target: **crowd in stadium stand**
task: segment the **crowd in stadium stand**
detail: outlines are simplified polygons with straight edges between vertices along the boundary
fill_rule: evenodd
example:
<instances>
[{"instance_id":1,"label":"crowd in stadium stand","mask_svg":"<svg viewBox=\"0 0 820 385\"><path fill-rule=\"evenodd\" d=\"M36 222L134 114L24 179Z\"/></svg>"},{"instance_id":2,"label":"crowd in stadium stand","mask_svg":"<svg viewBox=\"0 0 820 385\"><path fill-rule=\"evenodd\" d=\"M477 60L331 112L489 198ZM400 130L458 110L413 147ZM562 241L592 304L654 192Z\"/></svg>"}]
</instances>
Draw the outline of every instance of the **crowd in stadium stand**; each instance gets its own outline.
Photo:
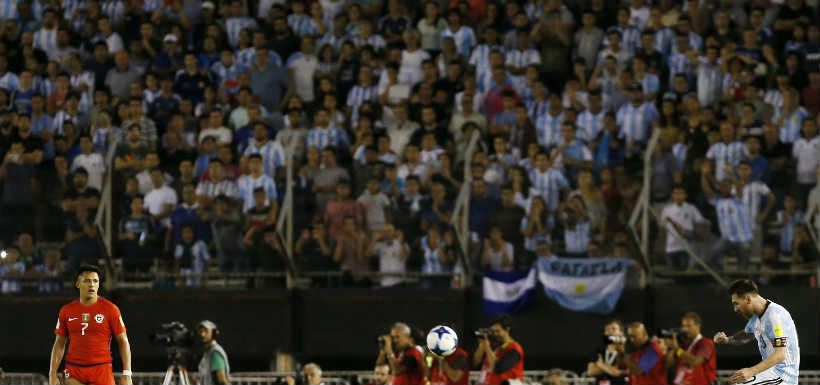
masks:
<instances>
[{"instance_id":1,"label":"crowd in stadium stand","mask_svg":"<svg viewBox=\"0 0 820 385\"><path fill-rule=\"evenodd\" d=\"M658 264L685 271L695 264L683 249L683 238L704 245L701 254L718 270L734 259L739 268L781 269L818 263L814 234L820 227L820 135L820 37L815 0L624 1L586 0L453 1L303 0L1 0L0 5L0 142L2 197L2 292L20 291L19 274L51 276L105 256L95 219L108 173L112 173L114 257L126 272L176 271L190 274L184 284L197 285L199 271L284 271L284 243L274 230L285 192L286 149L293 148L294 261L299 272L343 271L345 285L402 285L400 274L369 279L368 271L443 273L461 270L464 259L476 267L505 271L528 266L539 256L587 257L624 256L641 260L626 226L643 184L644 153L653 131L661 134L652 155L650 200L668 234L653 247ZM466 149L474 132L481 136L471 161L470 254L461 258L451 217L463 175ZM60 285L45 280L40 291L58 290Z\"/></svg>"}]
</instances>

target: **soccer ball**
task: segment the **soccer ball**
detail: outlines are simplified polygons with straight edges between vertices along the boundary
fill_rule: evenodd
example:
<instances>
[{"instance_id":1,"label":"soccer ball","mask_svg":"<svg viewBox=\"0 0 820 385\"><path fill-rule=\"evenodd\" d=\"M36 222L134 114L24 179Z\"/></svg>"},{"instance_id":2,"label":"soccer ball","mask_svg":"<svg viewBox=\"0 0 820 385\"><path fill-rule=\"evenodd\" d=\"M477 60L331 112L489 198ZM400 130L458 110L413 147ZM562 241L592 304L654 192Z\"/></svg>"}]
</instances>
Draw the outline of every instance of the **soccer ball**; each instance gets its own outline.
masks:
<instances>
[{"instance_id":1,"label":"soccer ball","mask_svg":"<svg viewBox=\"0 0 820 385\"><path fill-rule=\"evenodd\" d=\"M447 326L439 325L431 329L426 338L427 346L430 352L437 356L444 357L450 355L456 350L458 343L458 336L454 330Z\"/></svg>"}]
</instances>

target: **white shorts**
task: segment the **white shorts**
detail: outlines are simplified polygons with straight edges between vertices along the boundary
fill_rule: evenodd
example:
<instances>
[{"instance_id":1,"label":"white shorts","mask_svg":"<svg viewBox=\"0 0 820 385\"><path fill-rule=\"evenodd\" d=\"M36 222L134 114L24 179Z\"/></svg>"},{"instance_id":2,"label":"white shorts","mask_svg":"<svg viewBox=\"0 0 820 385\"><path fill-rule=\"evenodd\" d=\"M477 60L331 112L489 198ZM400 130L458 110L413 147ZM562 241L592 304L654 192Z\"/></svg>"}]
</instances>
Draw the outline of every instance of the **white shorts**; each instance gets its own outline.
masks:
<instances>
[{"instance_id":1,"label":"white shorts","mask_svg":"<svg viewBox=\"0 0 820 385\"><path fill-rule=\"evenodd\" d=\"M796 383L791 383L785 382L783 376L774 370L774 366L754 376L749 380L739 384L746 385L799 385Z\"/></svg>"}]
</instances>

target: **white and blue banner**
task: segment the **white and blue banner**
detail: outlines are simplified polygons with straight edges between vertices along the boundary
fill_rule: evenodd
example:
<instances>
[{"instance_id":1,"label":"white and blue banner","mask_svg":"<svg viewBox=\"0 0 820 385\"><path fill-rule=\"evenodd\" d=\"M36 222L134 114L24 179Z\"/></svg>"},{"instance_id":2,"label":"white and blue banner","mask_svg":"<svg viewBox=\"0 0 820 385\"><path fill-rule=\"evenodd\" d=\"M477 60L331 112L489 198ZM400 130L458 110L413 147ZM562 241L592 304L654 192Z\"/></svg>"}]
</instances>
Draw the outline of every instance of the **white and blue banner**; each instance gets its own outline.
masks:
<instances>
[{"instance_id":1,"label":"white and blue banner","mask_svg":"<svg viewBox=\"0 0 820 385\"><path fill-rule=\"evenodd\" d=\"M617 304L624 288L626 273L631 263L630 259L618 258L581 259L574 258L542 257L536 262L538 273L538 279L543 287L546 295L563 307L575 311L598 314L608 314L612 312Z\"/></svg>"},{"instance_id":2,"label":"white and blue banner","mask_svg":"<svg viewBox=\"0 0 820 385\"><path fill-rule=\"evenodd\" d=\"M530 269L525 271L505 272L501 272L488 270L484 272L483 285L484 313L489 315L514 312L521 309L529 304L536 284L535 269Z\"/></svg>"}]
</instances>

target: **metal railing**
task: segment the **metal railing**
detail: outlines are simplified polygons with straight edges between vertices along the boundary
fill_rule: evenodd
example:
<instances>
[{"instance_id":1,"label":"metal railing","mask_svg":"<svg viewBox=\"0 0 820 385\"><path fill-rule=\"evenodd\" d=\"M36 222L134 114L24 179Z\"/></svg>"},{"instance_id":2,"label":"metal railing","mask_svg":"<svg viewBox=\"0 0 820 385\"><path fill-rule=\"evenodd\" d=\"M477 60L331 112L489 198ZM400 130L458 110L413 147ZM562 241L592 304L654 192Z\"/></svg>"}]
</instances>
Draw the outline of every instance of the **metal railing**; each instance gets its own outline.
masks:
<instances>
[{"instance_id":1,"label":"metal railing","mask_svg":"<svg viewBox=\"0 0 820 385\"><path fill-rule=\"evenodd\" d=\"M282 385L286 377L294 377L298 374L291 372L237 372L230 375L231 383L235 385ZM579 385L594 384L596 379L573 373L575 372L559 369L551 370L531 370L525 371L522 383L529 384L543 383L544 379L551 375L558 375L566 385ZM372 372L366 371L323 371L323 382L327 385L362 385L372 379ZM0 385L45 385L48 381L45 375L38 373L5 373L0 376ZM165 377L165 372L134 372L132 378L133 385L160 385ZM804 370L799 373L798 385L815 385L820 384L820 370ZM735 370L718 370L719 385L729 384L728 378L733 374ZM478 385L480 373L476 371L470 371L470 385ZM119 378L119 373L115 373L115 377ZM192 377L197 373L190 373Z\"/></svg>"},{"instance_id":2,"label":"metal railing","mask_svg":"<svg viewBox=\"0 0 820 385\"><path fill-rule=\"evenodd\" d=\"M295 265L293 249L293 186L295 182L293 178L293 156L296 150L296 140L292 140L285 149L285 163L286 167L285 188L285 197L282 204L276 226L276 232L283 247L287 260L287 288L293 288L295 278L297 271Z\"/></svg>"},{"instance_id":3,"label":"metal railing","mask_svg":"<svg viewBox=\"0 0 820 385\"><path fill-rule=\"evenodd\" d=\"M653 129L644 154L643 183L638 200L629 219L629 227L633 235L638 242L639 249L642 255L643 261L650 280L653 278L653 267L649 257L650 242L649 237L649 217L651 181L651 168L652 164L651 155L658 144L660 137L660 130ZM636 228L639 223L641 225L640 231Z\"/></svg>"},{"instance_id":4,"label":"metal railing","mask_svg":"<svg viewBox=\"0 0 820 385\"><path fill-rule=\"evenodd\" d=\"M464 177L457 197L455 201L450 223L454 227L456 237L459 243L460 254L458 253L460 262L463 267L461 282L464 287L469 286L472 282L472 265L470 259L470 240L469 219L471 187L472 176L471 163L473 154L480 139L480 133L476 130L471 137L464 155Z\"/></svg>"},{"instance_id":5,"label":"metal railing","mask_svg":"<svg viewBox=\"0 0 820 385\"><path fill-rule=\"evenodd\" d=\"M109 270L113 270L110 261L113 251L113 200L112 196L114 168L114 156L119 140L119 135L108 135L111 139L106 153L105 162L106 171L104 175L101 196L94 221L94 226L99 230L99 237L104 249L108 264ZM117 278L117 274L108 274L112 278L106 281L106 288L111 288L115 283Z\"/></svg>"}]
</instances>

